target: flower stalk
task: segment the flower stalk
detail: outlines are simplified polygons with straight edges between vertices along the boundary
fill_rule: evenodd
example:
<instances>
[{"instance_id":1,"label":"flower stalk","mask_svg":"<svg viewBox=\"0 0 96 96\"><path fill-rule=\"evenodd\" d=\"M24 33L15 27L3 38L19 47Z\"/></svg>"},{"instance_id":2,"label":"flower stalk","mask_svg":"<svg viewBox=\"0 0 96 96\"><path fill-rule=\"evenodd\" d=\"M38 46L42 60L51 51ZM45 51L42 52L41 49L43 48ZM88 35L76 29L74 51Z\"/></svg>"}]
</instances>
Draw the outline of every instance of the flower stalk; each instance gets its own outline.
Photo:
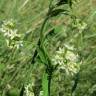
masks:
<instances>
[{"instance_id":1,"label":"flower stalk","mask_svg":"<svg viewBox=\"0 0 96 96\"><path fill-rule=\"evenodd\" d=\"M57 16L63 13L64 14L68 14L68 10L65 10L57 7L60 6L64 4L68 4L69 7L71 7L71 3L62 1L63 0L58 1L54 6L53 1L54 0L51 0L49 5L49 9L44 20L42 25L41 28L39 40L38 40L36 49L35 50L31 60L31 64L34 64L35 63L35 59L39 53L39 56L39 57L41 61L45 66L46 69L45 70L48 75L48 96L51 96L51 91L50 93L51 89L50 91L51 85L51 83L53 72L57 69L58 65L57 63L55 66L54 66L51 61L47 53L47 51L46 51L44 46L43 43L45 39L44 37L47 37L43 35L45 34L43 32L46 24L49 19ZM44 61L43 59L42 61L42 57L43 56ZM41 52L42 54L42 56L41 55L40 57ZM59 2L59 6L58 4Z\"/></svg>"}]
</instances>

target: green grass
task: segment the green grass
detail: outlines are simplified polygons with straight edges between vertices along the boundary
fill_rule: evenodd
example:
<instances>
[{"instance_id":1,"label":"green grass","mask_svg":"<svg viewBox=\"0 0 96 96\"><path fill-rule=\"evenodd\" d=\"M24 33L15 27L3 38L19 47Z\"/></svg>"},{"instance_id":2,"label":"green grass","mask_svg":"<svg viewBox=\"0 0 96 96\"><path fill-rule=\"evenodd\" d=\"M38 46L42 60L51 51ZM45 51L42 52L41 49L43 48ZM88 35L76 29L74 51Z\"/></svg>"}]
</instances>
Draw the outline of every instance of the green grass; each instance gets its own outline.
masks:
<instances>
[{"instance_id":1,"label":"green grass","mask_svg":"<svg viewBox=\"0 0 96 96\"><path fill-rule=\"evenodd\" d=\"M47 87L45 88L44 84L48 87L46 77L44 80L43 76L45 71L45 67L37 56L35 64L31 64L31 60L35 49L36 49L37 45L36 45L38 40L40 36L40 31L43 21L44 20L47 13L50 0L0 0L0 27L1 29L2 21L12 19L16 21L16 23L15 28L18 29L18 33L23 35L22 36L19 40L23 40L23 47L22 47L18 50L12 50L8 49L6 42L6 38L3 35L1 31L0 32L0 96L19 96L20 91L22 87L22 85L26 86L29 84L33 84L31 88L33 88L32 90L37 93L43 90L46 95L47 91ZM81 32L76 27L75 30L72 26L72 18L69 17L71 16L63 16L63 15L55 17L56 18L51 18L47 23L44 30L44 35L48 34L49 31L54 29L54 31L51 35L49 34L46 38L44 42L44 45L50 58L53 58L55 53L58 49L58 48L63 46L64 44L69 43L75 46L76 50L75 49L75 53L79 53L82 62L81 67L79 79L77 88L74 92L74 96L95 96L96 91L96 87L93 91L93 88L96 84L96 10L95 3L92 3L91 0L79 0L78 2L73 5L73 10L72 8L71 14L76 16L81 22L85 22L87 25L85 29ZM60 73L59 74L57 70L53 75L51 86L51 96L71 96L70 93L76 77L69 77L62 72ZM42 57L43 59L42 51L40 57ZM16 90L18 94L14 95ZM9 95L4 94L7 92ZM43 83L43 88L41 87L42 85ZM3 95L1 95L2 93L3 91ZM66 8L68 7L63 7ZM60 94L62 95L57 95Z\"/></svg>"}]
</instances>

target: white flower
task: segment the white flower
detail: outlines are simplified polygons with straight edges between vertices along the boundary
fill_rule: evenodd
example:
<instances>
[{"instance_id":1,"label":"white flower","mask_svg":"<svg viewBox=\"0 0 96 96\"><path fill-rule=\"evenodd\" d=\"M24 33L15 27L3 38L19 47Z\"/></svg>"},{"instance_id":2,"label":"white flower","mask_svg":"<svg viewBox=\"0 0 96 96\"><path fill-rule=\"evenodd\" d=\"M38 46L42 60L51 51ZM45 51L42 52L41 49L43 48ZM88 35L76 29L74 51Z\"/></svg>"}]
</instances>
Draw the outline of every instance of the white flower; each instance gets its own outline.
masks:
<instances>
[{"instance_id":1,"label":"white flower","mask_svg":"<svg viewBox=\"0 0 96 96\"><path fill-rule=\"evenodd\" d=\"M67 51L65 57L66 59L71 61L72 62L76 62L78 59L78 55L73 53L72 51Z\"/></svg>"},{"instance_id":2,"label":"white flower","mask_svg":"<svg viewBox=\"0 0 96 96\"><path fill-rule=\"evenodd\" d=\"M63 56L65 52L66 51L62 48L59 48L58 52L57 50L56 52L56 56L55 54L54 58L52 58L52 61L54 65L58 65L56 64L62 65L63 62L64 64L64 56Z\"/></svg>"},{"instance_id":3,"label":"white flower","mask_svg":"<svg viewBox=\"0 0 96 96\"><path fill-rule=\"evenodd\" d=\"M56 54L54 56L52 60L53 65L56 65L59 64L58 68L59 70L62 69L65 70L65 71L67 75L70 75L70 74L73 75L73 74L76 74L79 71L80 68L80 64L76 62L78 61L78 57L79 57L77 54L74 53L73 51L69 50L68 49L66 50L66 48L63 47L63 48L59 48L59 50L58 51L56 51ZM73 50L73 47L72 50ZM66 50L66 51L65 50Z\"/></svg>"},{"instance_id":4,"label":"white flower","mask_svg":"<svg viewBox=\"0 0 96 96\"><path fill-rule=\"evenodd\" d=\"M5 23L3 25L9 28L14 28L15 24L15 21L13 19L2 21Z\"/></svg>"},{"instance_id":5,"label":"white flower","mask_svg":"<svg viewBox=\"0 0 96 96\"><path fill-rule=\"evenodd\" d=\"M28 84L25 88L24 94L25 92L24 96L34 96L34 94L32 88L32 84Z\"/></svg>"},{"instance_id":6,"label":"white flower","mask_svg":"<svg viewBox=\"0 0 96 96\"><path fill-rule=\"evenodd\" d=\"M0 28L0 30L3 34L4 33L7 31L3 28Z\"/></svg>"},{"instance_id":7,"label":"white flower","mask_svg":"<svg viewBox=\"0 0 96 96\"><path fill-rule=\"evenodd\" d=\"M13 48L17 48L18 49L23 46L23 42L24 41L20 40L21 34L16 33L19 31L16 29L15 28L15 23L13 19L9 20L5 20L2 25L0 29L0 30L3 34L6 40L7 46L12 49Z\"/></svg>"},{"instance_id":8,"label":"white flower","mask_svg":"<svg viewBox=\"0 0 96 96\"><path fill-rule=\"evenodd\" d=\"M18 36L16 37L20 37L19 33L18 35L17 32L19 30L15 29L14 29L10 27L7 27L10 25L4 24L3 24L1 28L0 27L0 31L4 34L5 37L12 39L11 40L15 37ZM7 22L6 21L6 23L7 23ZM12 26L12 25L11 24L11 26Z\"/></svg>"},{"instance_id":9,"label":"white flower","mask_svg":"<svg viewBox=\"0 0 96 96\"><path fill-rule=\"evenodd\" d=\"M16 48L17 49L21 48L22 46L23 48L23 41L15 41L10 43L9 40L6 39L7 45L10 49Z\"/></svg>"},{"instance_id":10,"label":"white flower","mask_svg":"<svg viewBox=\"0 0 96 96\"><path fill-rule=\"evenodd\" d=\"M73 24L73 27L75 27L79 29L79 31L82 31L86 28L87 24L79 19L75 19L75 24Z\"/></svg>"}]
</instances>

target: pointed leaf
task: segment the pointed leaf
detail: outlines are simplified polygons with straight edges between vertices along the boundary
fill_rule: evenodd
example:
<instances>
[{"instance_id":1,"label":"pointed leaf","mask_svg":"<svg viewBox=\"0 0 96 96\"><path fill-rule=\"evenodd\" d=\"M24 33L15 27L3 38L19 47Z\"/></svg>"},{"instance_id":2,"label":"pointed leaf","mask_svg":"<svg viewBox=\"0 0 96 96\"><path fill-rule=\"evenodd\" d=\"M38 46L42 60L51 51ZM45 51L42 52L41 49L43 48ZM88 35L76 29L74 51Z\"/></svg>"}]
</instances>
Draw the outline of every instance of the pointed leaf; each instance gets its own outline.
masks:
<instances>
[{"instance_id":1,"label":"pointed leaf","mask_svg":"<svg viewBox=\"0 0 96 96\"><path fill-rule=\"evenodd\" d=\"M56 16L64 12L64 13L67 12L68 12L68 10L60 9L56 9L52 11L50 15L52 17Z\"/></svg>"}]
</instances>

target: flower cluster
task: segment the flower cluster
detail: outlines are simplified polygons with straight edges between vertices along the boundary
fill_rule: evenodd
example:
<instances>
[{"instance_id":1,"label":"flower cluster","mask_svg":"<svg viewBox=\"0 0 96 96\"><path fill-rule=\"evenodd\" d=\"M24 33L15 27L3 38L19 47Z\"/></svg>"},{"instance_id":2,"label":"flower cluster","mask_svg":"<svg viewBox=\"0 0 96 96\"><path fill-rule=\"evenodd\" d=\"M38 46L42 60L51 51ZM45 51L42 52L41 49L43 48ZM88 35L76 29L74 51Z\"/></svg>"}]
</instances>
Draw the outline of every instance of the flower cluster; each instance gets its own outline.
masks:
<instances>
[{"instance_id":1,"label":"flower cluster","mask_svg":"<svg viewBox=\"0 0 96 96\"><path fill-rule=\"evenodd\" d=\"M79 70L80 68L80 64L78 62L78 57L79 57L77 53L76 55L73 51L73 49L73 47L68 45L67 44L68 47L64 46L63 48L59 48L58 52L57 50L56 53L53 58L52 60L53 64L54 65L58 65L56 64L60 65L58 67L59 71L61 69L65 71L67 75L72 75L76 74ZM72 50L70 50L71 48L72 49ZM70 48L69 50L68 48L69 48Z\"/></svg>"},{"instance_id":2,"label":"flower cluster","mask_svg":"<svg viewBox=\"0 0 96 96\"><path fill-rule=\"evenodd\" d=\"M25 92L24 96L34 96L34 94L32 88L32 84L28 84L25 88L25 91L24 94Z\"/></svg>"},{"instance_id":3,"label":"flower cluster","mask_svg":"<svg viewBox=\"0 0 96 96\"><path fill-rule=\"evenodd\" d=\"M75 19L73 24L71 25L76 28L80 31L82 31L86 28L87 24L83 21L82 21L79 19Z\"/></svg>"},{"instance_id":4,"label":"flower cluster","mask_svg":"<svg viewBox=\"0 0 96 96\"><path fill-rule=\"evenodd\" d=\"M23 41L20 40L21 36L21 35L17 33L18 31L15 27L15 22L12 18L11 20L7 20L3 21L3 25L2 23L0 30L3 34L4 36L8 47L12 49L12 48L16 47L14 48L20 48L18 47L23 46Z\"/></svg>"},{"instance_id":5,"label":"flower cluster","mask_svg":"<svg viewBox=\"0 0 96 96\"><path fill-rule=\"evenodd\" d=\"M35 84L30 84L32 83L29 84L25 87L24 96L35 96L33 91L32 86ZM43 91L40 91L40 92L39 96L43 96Z\"/></svg>"}]
</instances>

